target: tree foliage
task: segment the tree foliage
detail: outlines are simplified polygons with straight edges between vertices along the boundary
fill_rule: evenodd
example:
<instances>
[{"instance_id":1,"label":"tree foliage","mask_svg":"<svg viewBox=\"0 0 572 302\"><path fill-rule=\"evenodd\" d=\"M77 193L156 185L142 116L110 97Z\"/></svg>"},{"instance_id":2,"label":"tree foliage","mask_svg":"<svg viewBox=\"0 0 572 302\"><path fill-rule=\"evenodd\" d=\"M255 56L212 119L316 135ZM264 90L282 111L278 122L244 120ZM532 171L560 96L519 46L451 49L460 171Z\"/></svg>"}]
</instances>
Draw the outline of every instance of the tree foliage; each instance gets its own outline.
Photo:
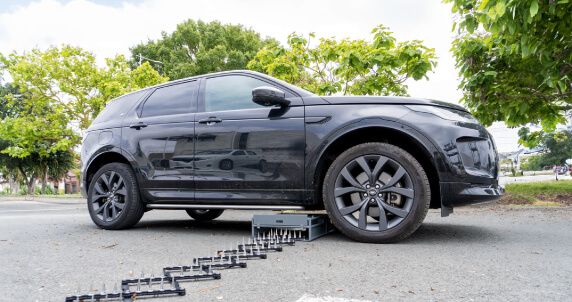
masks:
<instances>
[{"instance_id":1,"label":"tree foliage","mask_svg":"<svg viewBox=\"0 0 572 302\"><path fill-rule=\"evenodd\" d=\"M241 25L223 24L217 21L206 23L201 21L187 20L177 26L176 30L172 33L163 32L160 39L147 41L131 48L133 68L140 64L140 55L151 60L151 63L165 75L171 79L176 79L213 72L236 69L245 69L247 64L267 41L260 38L258 33Z\"/></svg>"},{"instance_id":2,"label":"tree foliage","mask_svg":"<svg viewBox=\"0 0 572 302\"><path fill-rule=\"evenodd\" d=\"M17 86L24 95L22 101L31 103L38 107L42 104L47 108L58 111L67 117L74 126L85 130L109 100L131 91L166 81L168 79L161 76L148 64L143 64L132 71L124 56L120 55L107 60L104 68L97 68L95 57L90 53L80 48L65 45L60 48L52 47L44 51L36 49L22 54L13 53L1 59L5 69L11 76L13 85Z\"/></svg>"},{"instance_id":3,"label":"tree foliage","mask_svg":"<svg viewBox=\"0 0 572 302\"><path fill-rule=\"evenodd\" d=\"M436 63L434 50L426 47L419 41L397 42L390 31L385 26L379 26L372 30L373 41L344 39L339 41L334 38L321 38L314 47L311 40L316 35L310 34L309 38L293 33L288 38L288 45L285 47L273 42L260 50L252 61L248 64L248 68L262 72L300 86L316 93L325 95L338 94L397 95L406 95L407 91L405 81L410 78L417 80L424 78L435 67Z\"/></svg>"},{"instance_id":4,"label":"tree foliage","mask_svg":"<svg viewBox=\"0 0 572 302\"><path fill-rule=\"evenodd\" d=\"M464 93L462 100L482 123L489 125L495 121L504 121L510 126L516 126L532 123L540 124L545 131L553 131L557 125L566 122L566 114L572 107L572 1L564 0L444 0L452 4L453 12L457 14L456 27L459 35L454 42L452 48L462 79L460 86Z\"/></svg>"},{"instance_id":5,"label":"tree foliage","mask_svg":"<svg viewBox=\"0 0 572 302\"><path fill-rule=\"evenodd\" d=\"M545 149L544 153L538 156L538 158L533 160L534 168L542 168L543 166L560 165L564 164L565 160L572 158L572 130L562 130L550 133L540 132L542 131L530 132L527 127L519 130L519 135L521 138L521 143L528 144L531 146L539 146Z\"/></svg>"},{"instance_id":6,"label":"tree foliage","mask_svg":"<svg viewBox=\"0 0 572 302\"><path fill-rule=\"evenodd\" d=\"M80 131L86 129L109 100L131 91L168 80L146 63L132 70L124 56L106 59L104 67L99 68L92 54L80 48L69 46L60 47L52 47L42 51L37 49L21 54L13 53L6 56L0 56L1 72L5 71L13 81L9 84L4 85L0 91L0 163L3 167L3 173L27 183L29 193L33 191L34 181L39 178L43 180L43 188L48 177L56 178L64 175L67 170L73 168L75 162L73 149L80 141Z\"/></svg>"}]
</instances>

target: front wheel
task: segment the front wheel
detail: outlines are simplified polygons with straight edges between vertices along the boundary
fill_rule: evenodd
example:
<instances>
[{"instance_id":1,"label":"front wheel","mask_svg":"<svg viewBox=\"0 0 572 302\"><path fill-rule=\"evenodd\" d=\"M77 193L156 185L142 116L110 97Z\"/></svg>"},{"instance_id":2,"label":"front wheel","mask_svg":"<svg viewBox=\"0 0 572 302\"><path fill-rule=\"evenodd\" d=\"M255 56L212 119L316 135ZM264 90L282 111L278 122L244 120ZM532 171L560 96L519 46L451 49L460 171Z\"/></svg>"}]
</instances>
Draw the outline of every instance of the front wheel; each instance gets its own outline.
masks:
<instances>
[{"instance_id":1,"label":"front wheel","mask_svg":"<svg viewBox=\"0 0 572 302\"><path fill-rule=\"evenodd\" d=\"M136 178L130 166L120 163L111 163L105 165L98 170L93 177L88 189L88 196L87 200L89 213L94 223L104 229L112 230L128 228L136 224L141 218L145 210L144 206L140 201Z\"/></svg>"},{"instance_id":2,"label":"front wheel","mask_svg":"<svg viewBox=\"0 0 572 302\"><path fill-rule=\"evenodd\" d=\"M395 242L406 238L419 228L425 217L429 208L431 192L429 182L425 171L416 159L406 151L396 146L385 143L365 143L353 147L339 155L330 167L324 179L323 188L324 205L334 225L347 236L357 241L375 243L384 243Z\"/></svg>"},{"instance_id":3,"label":"front wheel","mask_svg":"<svg viewBox=\"0 0 572 302\"><path fill-rule=\"evenodd\" d=\"M198 221L208 221L213 220L221 216L224 210L212 209L189 209L191 210L186 210L189 216Z\"/></svg>"}]
</instances>

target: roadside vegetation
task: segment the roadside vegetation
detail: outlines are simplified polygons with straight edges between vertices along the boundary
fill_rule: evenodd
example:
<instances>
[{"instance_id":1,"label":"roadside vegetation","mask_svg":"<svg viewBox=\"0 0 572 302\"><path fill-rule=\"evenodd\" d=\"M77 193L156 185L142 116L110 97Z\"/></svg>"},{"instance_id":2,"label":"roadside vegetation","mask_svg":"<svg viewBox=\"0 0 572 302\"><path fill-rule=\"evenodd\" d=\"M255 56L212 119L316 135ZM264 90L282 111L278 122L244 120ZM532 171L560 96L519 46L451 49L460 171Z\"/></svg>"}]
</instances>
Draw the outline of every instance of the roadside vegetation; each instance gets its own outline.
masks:
<instances>
[{"instance_id":1,"label":"roadside vegetation","mask_svg":"<svg viewBox=\"0 0 572 302\"><path fill-rule=\"evenodd\" d=\"M527 205L558 206L565 205L565 206L572 205L572 180L563 180L561 181L550 181L540 182L520 183L508 184L505 188L506 190L505 194L499 203L504 204Z\"/></svg>"}]
</instances>

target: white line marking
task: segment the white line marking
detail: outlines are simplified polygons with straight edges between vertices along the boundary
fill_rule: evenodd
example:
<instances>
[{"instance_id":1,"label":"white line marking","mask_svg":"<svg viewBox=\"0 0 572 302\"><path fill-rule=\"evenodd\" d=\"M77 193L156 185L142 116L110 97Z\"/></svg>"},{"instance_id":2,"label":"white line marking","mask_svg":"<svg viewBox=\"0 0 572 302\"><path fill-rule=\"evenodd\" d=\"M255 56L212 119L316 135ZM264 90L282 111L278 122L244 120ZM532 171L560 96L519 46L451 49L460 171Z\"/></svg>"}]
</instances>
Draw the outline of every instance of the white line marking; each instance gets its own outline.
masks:
<instances>
[{"instance_id":1,"label":"white line marking","mask_svg":"<svg viewBox=\"0 0 572 302\"><path fill-rule=\"evenodd\" d=\"M372 302L368 300L366 300L350 299L326 296L322 297L313 296L306 294L303 295L303 296L299 298L296 302Z\"/></svg>"}]
</instances>

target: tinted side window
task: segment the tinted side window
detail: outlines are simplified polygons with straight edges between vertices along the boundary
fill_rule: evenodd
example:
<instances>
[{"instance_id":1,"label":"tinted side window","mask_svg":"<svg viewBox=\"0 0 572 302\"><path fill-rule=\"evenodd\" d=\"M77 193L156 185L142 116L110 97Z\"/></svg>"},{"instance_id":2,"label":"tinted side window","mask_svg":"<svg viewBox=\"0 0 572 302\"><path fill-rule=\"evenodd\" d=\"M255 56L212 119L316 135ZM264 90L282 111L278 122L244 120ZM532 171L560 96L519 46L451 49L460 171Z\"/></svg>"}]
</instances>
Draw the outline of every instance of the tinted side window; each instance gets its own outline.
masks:
<instances>
[{"instance_id":1,"label":"tinted side window","mask_svg":"<svg viewBox=\"0 0 572 302\"><path fill-rule=\"evenodd\" d=\"M192 100L197 88L197 81L193 81L169 86L157 89L145 102L142 111L142 117L158 116L189 113L191 112Z\"/></svg>"},{"instance_id":2,"label":"tinted side window","mask_svg":"<svg viewBox=\"0 0 572 302\"><path fill-rule=\"evenodd\" d=\"M110 101L102 111L93 122L93 124L106 122L110 121L114 119L119 119L123 117L127 112L148 90L143 90L130 94L126 95Z\"/></svg>"},{"instance_id":3,"label":"tinted side window","mask_svg":"<svg viewBox=\"0 0 572 302\"><path fill-rule=\"evenodd\" d=\"M257 104L252 101L252 89L262 86L273 86L269 83L248 76L234 75L224 76L207 79L205 90L205 112L244 109L259 108L264 107Z\"/></svg>"}]
</instances>

